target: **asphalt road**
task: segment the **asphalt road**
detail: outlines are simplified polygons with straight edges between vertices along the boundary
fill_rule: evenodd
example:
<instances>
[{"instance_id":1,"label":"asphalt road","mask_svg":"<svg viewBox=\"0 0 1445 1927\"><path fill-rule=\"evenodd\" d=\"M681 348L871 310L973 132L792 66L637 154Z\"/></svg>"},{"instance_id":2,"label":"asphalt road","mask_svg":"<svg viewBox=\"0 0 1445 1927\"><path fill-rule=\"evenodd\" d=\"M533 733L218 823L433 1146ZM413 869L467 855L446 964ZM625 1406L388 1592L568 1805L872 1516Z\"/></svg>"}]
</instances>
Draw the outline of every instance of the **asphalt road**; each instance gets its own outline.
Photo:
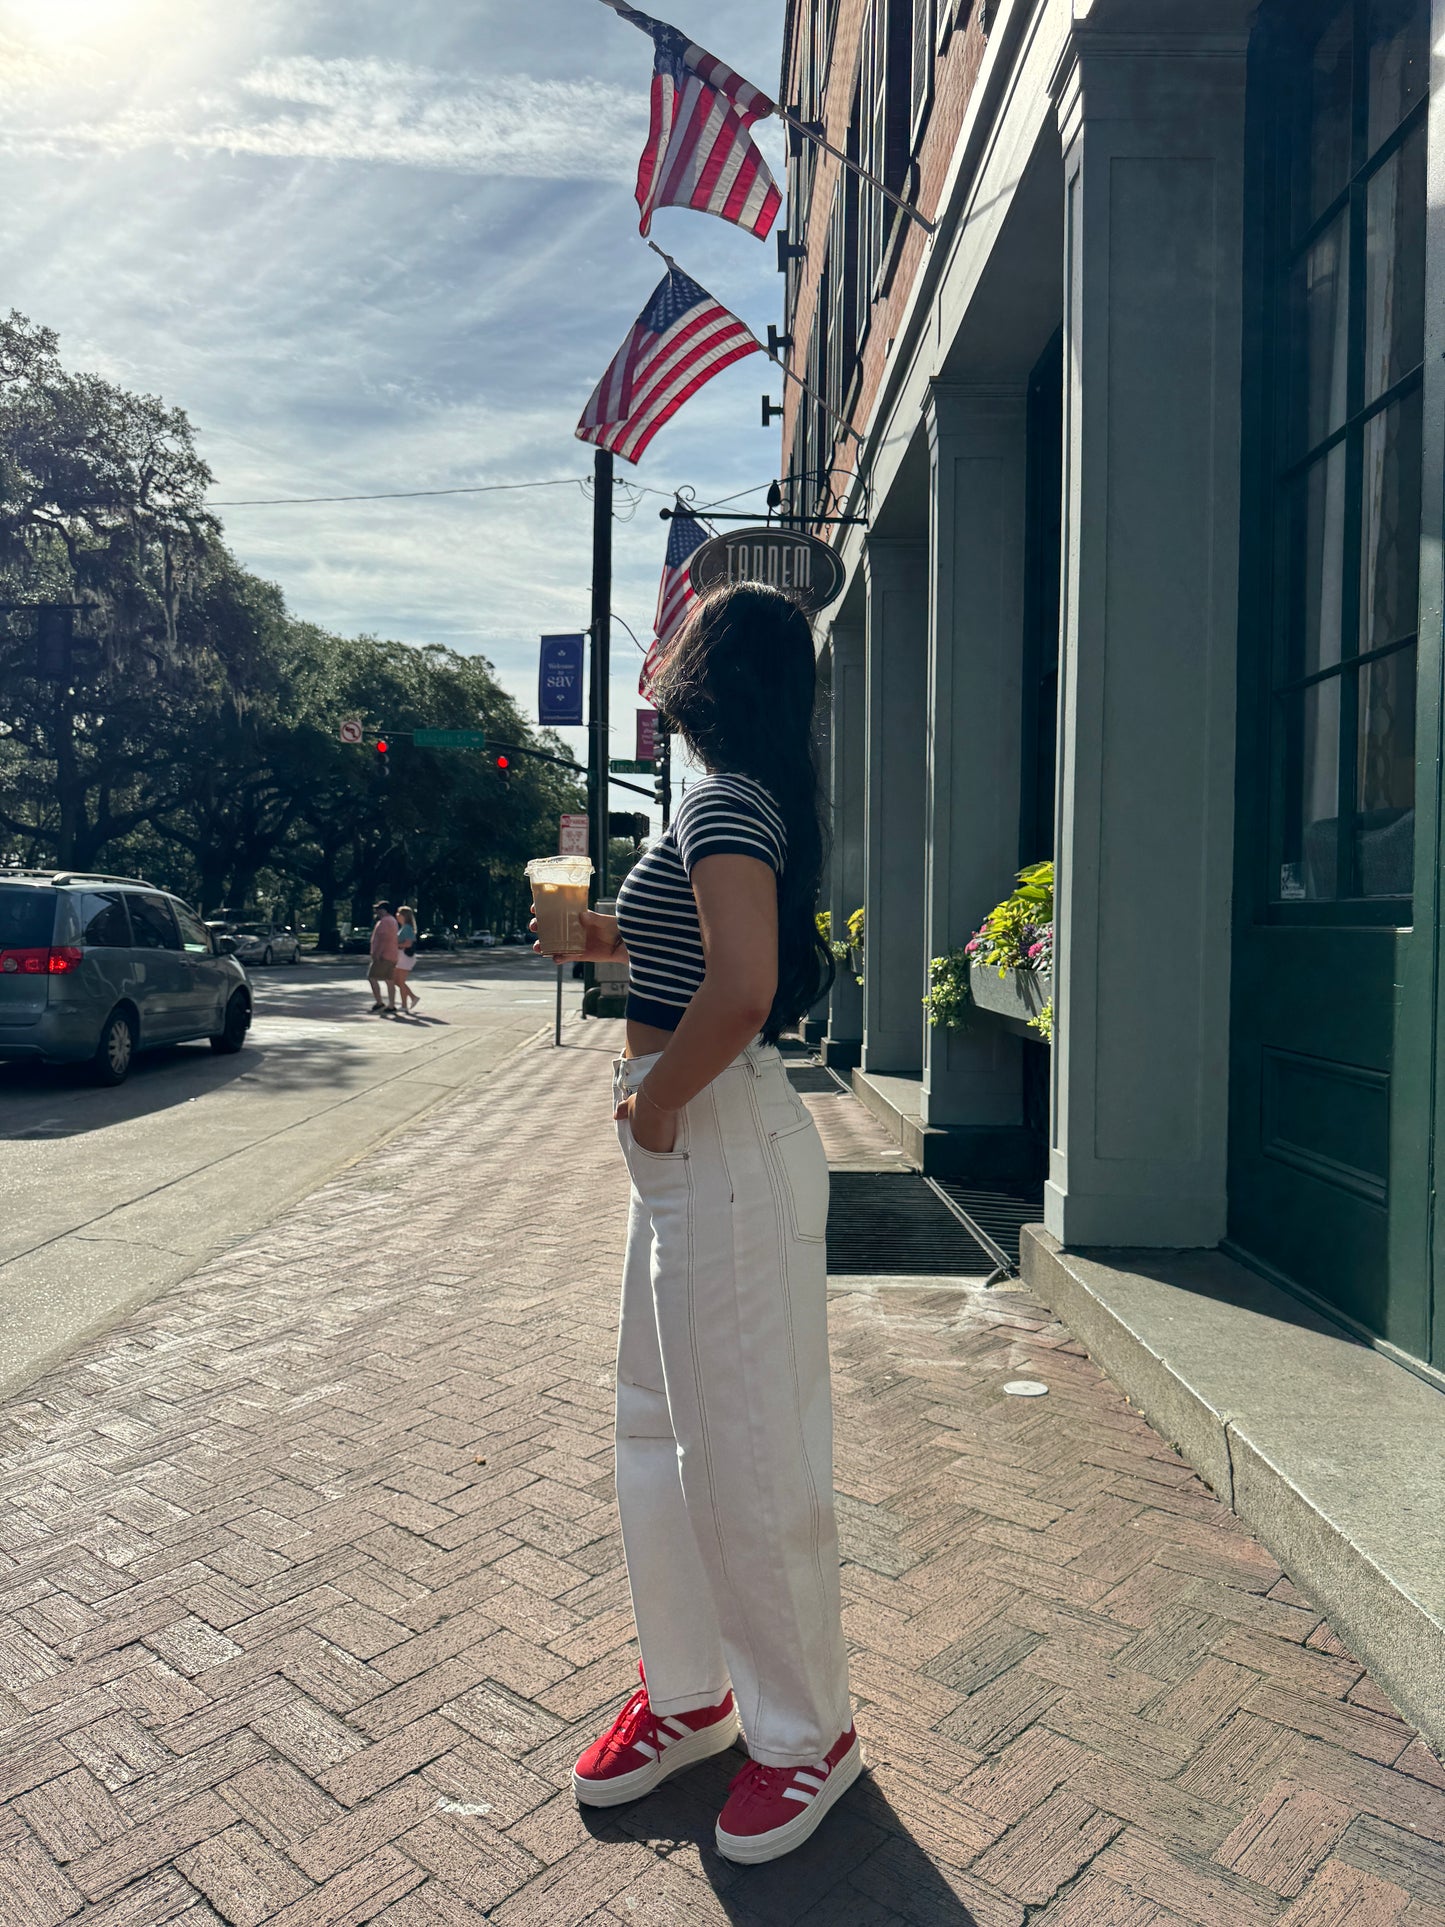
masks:
<instances>
[{"instance_id":1,"label":"asphalt road","mask_svg":"<svg viewBox=\"0 0 1445 1927\"><path fill-rule=\"evenodd\" d=\"M0 1064L0 1134L5 1170L0 1226L0 1393L13 1391L78 1342L240 1240L429 1108L482 1077L554 1020L555 974L527 952L506 950L456 959L422 957L414 981L423 1003L407 1020L371 1016L364 957L252 971L257 1014L246 1050L233 1057L216 1056L203 1041L143 1056L122 1088L97 1090L77 1070ZM567 980L563 1003L569 1015L580 1007L580 986Z\"/></svg>"}]
</instances>

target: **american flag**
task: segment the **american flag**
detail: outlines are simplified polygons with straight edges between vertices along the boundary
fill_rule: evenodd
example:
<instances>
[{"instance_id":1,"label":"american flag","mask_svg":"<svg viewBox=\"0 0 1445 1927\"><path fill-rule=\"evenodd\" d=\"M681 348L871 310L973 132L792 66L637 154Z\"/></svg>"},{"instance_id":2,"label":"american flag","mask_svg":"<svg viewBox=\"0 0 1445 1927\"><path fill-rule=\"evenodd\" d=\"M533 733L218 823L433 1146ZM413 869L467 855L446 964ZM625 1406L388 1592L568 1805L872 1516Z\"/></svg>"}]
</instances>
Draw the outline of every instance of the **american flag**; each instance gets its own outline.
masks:
<instances>
[{"instance_id":1,"label":"american flag","mask_svg":"<svg viewBox=\"0 0 1445 1927\"><path fill-rule=\"evenodd\" d=\"M660 587L654 638L639 676L639 694L651 701L657 673L672 641L697 598L691 584L688 565L693 554L708 538L707 530L693 517L679 511L673 515Z\"/></svg>"},{"instance_id":2,"label":"american flag","mask_svg":"<svg viewBox=\"0 0 1445 1927\"><path fill-rule=\"evenodd\" d=\"M716 57L691 42L679 30L617 0L603 0L623 18L651 36L655 47L649 136L640 162L636 196L641 212L640 233L650 234L652 215L659 206L682 206L717 215L766 239L781 207L781 194L749 131L756 121L776 113L776 103Z\"/></svg>"},{"instance_id":3,"label":"american flag","mask_svg":"<svg viewBox=\"0 0 1445 1927\"><path fill-rule=\"evenodd\" d=\"M760 344L744 324L669 261L669 270L599 383L575 431L578 438L604 447L628 462L636 463L655 435L696 391L733 363L760 350Z\"/></svg>"}]
</instances>

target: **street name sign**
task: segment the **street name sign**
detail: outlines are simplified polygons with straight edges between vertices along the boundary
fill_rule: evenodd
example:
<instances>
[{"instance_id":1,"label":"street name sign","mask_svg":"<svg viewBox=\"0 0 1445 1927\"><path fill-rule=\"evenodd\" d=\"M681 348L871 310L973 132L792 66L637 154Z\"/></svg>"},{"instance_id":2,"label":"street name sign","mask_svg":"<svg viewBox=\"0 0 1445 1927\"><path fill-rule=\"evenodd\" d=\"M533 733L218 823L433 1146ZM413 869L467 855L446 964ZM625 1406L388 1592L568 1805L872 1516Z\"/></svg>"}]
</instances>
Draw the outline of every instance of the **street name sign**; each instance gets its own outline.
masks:
<instances>
[{"instance_id":1,"label":"street name sign","mask_svg":"<svg viewBox=\"0 0 1445 1927\"><path fill-rule=\"evenodd\" d=\"M560 819L559 843L558 849L560 855L587 855L589 846L589 822L586 814L563 814Z\"/></svg>"},{"instance_id":2,"label":"street name sign","mask_svg":"<svg viewBox=\"0 0 1445 1927\"><path fill-rule=\"evenodd\" d=\"M694 551L688 568L692 587L700 595L719 586L747 582L763 583L792 594L808 614L816 614L837 599L846 584L846 572L839 557L827 543L801 532L772 526L739 529L710 539Z\"/></svg>"},{"instance_id":3,"label":"street name sign","mask_svg":"<svg viewBox=\"0 0 1445 1927\"><path fill-rule=\"evenodd\" d=\"M545 635L541 639L538 708L539 721L544 725L579 726L584 723L584 656L585 638L582 634Z\"/></svg>"},{"instance_id":4,"label":"street name sign","mask_svg":"<svg viewBox=\"0 0 1445 1927\"><path fill-rule=\"evenodd\" d=\"M416 746L432 748L485 750L487 743L487 735L483 730L463 729L416 729L411 737Z\"/></svg>"},{"instance_id":5,"label":"street name sign","mask_svg":"<svg viewBox=\"0 0 1445 1927\"><path fill-rule=\"evenodd\" d=\"M364 738L364 726L361 718L351 717L342 720L339 726L339 737L343 743L351 745L360 745Z\"/></svg>"},{"instance_id":6,"label":"street name sign","mask_svg":"<svg viewBox=\"0 0 1445 1927\"><path fill-rule=\"evenodd\" d=\"M628 774L652 774L654 767L653 760L633 759L635 760L613 760L610 764L611 773L619 775Z\"/></svg>"}]
</instances>

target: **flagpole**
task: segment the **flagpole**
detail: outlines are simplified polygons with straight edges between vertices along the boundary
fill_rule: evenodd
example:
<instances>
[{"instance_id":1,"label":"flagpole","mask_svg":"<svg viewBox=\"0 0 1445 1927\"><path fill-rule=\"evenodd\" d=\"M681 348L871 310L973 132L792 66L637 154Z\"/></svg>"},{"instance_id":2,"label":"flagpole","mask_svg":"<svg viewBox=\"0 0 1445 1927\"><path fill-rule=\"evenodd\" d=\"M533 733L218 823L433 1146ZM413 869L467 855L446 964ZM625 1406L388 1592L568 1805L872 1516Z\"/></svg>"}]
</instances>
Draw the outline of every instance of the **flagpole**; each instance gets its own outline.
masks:
<instances>
[{"instance_id":1,"label":"flagpole","mask_svg":"<svg viewBox=\"0 0 1445 1927\"><path fill-rule=\"evenodd\" d=\"M936 223L929 220L885 184L879 177L850 158L846 153L834 146L813 127L798 118L780 105L774 105L774 112L785 124L819 147L876 189L905 215L919 225L931 236L936 232Z\"/></svg>"},{"instance_id":2,"label":"flagpole","mask_svg":"<svg viewBox=\"0 0 1445 1927\"><path fill-rule=\"evenodd\" d=\"M812 385L789 368L780 356L772 353L759 342L760 349L780 370L786 379L794 382L811 398L820 405L842 433L853 438L861 447L864 439L855 428L833 410L828 402Z\"/></svg>"},{"instance_id":3,"label":"flagpole","mask_svg":"<svg viewBox=\"0 0 1445 1927\"><path fill-rule=\"evenodd\" d=\"M590 713L588 783L594 862L592 902L610 897L608 870L608 815L610 796L610 708L609 701L614 457L611 452L598 447L594 459L594 490Z\"/></svg>"}]
</instances>

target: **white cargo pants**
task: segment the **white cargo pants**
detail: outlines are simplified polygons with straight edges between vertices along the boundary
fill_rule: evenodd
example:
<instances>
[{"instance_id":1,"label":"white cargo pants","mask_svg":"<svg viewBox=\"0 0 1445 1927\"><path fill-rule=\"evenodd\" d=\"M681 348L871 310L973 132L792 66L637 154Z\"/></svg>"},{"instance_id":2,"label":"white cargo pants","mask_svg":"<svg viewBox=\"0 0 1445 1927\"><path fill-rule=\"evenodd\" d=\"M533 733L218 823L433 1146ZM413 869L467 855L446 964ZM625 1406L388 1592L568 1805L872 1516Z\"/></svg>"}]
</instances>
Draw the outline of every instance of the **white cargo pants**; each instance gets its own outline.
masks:
<instances>
[{"instance_id":1,"label":"white cargo pants","mask_svg":"<svg viewBox=\"0 0 1445 1927\"><path fill-rule=\"evenodd\" d=\"M617 1369L616 1477L624 1547L650 1702L657 1713L679 1713L715 1704L732 1685L751 1756L764 1765L787 1766L817 1761L851 1723L832 1484L832 1417L826 1317L827 1165L812 1117L793 1090L777 1050L752 1045L685 1108L673 1152L659 1156L638 1146L625 1122L618 1129L632 1182ZM617 1060L615 1088L620 1102L657 1059Z\"/></svg>"}]
</instances>

